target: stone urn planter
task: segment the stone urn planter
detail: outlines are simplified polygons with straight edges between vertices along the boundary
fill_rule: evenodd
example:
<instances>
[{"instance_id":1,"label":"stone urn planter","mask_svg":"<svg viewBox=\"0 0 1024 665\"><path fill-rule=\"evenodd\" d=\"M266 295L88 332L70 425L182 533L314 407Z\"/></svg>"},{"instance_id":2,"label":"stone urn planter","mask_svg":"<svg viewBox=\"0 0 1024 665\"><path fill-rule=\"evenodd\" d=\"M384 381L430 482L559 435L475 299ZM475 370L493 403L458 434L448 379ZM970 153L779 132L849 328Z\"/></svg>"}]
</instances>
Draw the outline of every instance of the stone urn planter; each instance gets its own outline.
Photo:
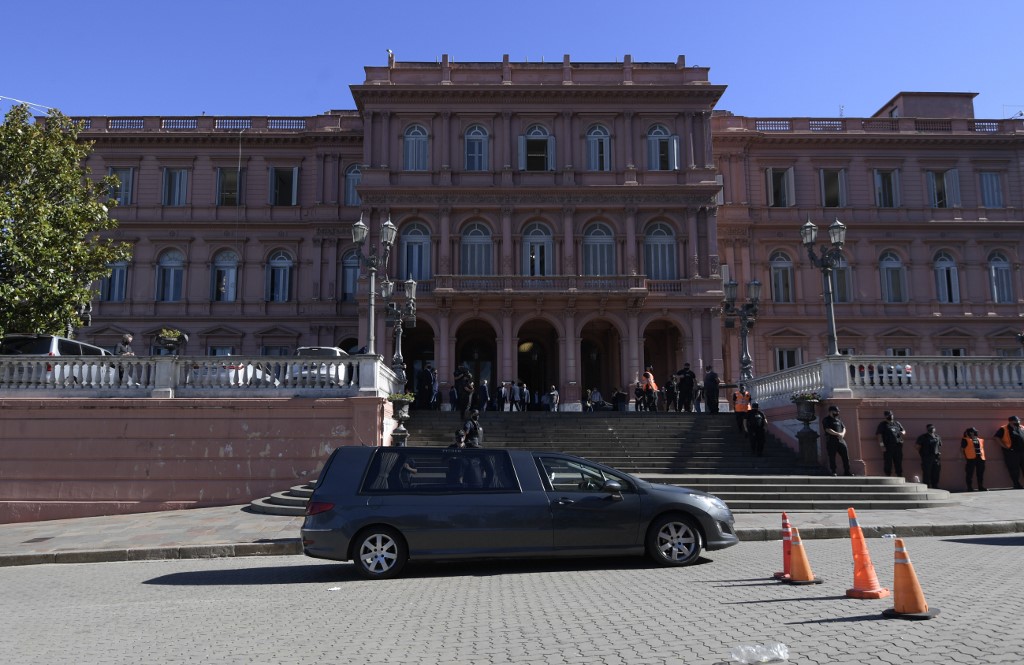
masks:
<instances>
[{"instance_id":1,"label":"stone urn planter","mask_svg":"<svg viewBox=\"0 0 1024 665\"><path fill-rule=\"evenodd\" d=\"M797 419L803 423L803 428L796 433L799 445L799 457L801 466L820 466L817 442L819 434L809 427L809 424L817 419L817 406L821 403L821 399L816 396L806 395L795 395L792 400L797 408Z\"/></svg>"},{"instance_id":2,"label":"stone urn planter","mask_svg":"<svg viewBox=\"0 0 1024 665\"><path fill-rule=\"evenodd\" d=\"M393 418L397 421L398 425L392 433L392 437L393 441L396 446L406 446L409 434L405 426L405 422L410 418L409 409L414 400L415 395L408 393L397 393L388 396L388 400L393 404Z\"/></svg>"},{"instance_id":3,"label":"stone urn planter","mask_svg":"<svg viewBox=\"0 0 1024 665\"><path fill-rule=\"evenodd\" d=\"M156 344L170 353L176 355L181 347L188 341L188 336L183 332L177 330L164 328L156 335Z\"/></svg>"}]
</instances>

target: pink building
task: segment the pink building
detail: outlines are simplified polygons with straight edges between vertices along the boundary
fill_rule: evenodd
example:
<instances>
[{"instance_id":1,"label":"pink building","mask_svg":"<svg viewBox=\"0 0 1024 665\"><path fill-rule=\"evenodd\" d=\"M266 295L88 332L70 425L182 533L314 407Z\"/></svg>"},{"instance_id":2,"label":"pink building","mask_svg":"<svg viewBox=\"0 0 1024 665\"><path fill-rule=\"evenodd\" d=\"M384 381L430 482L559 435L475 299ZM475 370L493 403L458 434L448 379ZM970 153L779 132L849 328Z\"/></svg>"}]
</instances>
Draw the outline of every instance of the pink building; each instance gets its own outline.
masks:
<instances>
[{"instance_id":1,"label":"pink building","mask_svg":"<svg viewBox=\"0 0 1024 665\"><path fill-rule=\"evenodd\" d=\"M714 365L727 380L739 379L739 337L721 322L722 279L764 283L759 318L749 337L756 375L823 356L826 340L821 274L807 259L798 231L808 219L823 227L838 217L849 227L844 262L834 275L839 348L874 355L1018 355L1024 286L1020 270L1024 124L1019 120L975 120L971 93L899 93L872 118L749 118L714 109L725 87L710 83L707 69L676 63L577 63L453 62L446 56L438 63L396 63L366 68L366 81L351 87L356 109L302 118L94 117L83 136L96 144L88 165L96 176L113 173L121 177L118 236L134 246L134 258L102 283L84 339L110 347L129 329L145 345L161 327L176 326L191 335L186 354L288 354L301 345L363 346L367 336L367 282L349 233L361 216L375 239L387 218L399 229L387 276L418 281L418 325L406 332L402 349L410 376L430 361L444 383L461 364L491 383L520 379L533 388L557 385L564 405L577 404L583 389L624 387L648 364L660 381L683 364ZM379 306L376 351L389 358L393 343Z\"/></svg>"}]
</instances>

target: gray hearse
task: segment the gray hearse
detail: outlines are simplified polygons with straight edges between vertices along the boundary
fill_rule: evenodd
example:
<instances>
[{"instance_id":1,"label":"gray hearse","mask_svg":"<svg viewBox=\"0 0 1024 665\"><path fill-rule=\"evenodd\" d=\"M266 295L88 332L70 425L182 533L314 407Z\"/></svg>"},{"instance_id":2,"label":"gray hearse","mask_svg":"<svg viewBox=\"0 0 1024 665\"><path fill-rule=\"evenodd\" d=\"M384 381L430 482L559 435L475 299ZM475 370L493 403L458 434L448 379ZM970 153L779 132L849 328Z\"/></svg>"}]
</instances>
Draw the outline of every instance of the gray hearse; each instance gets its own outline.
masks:
<instances>
[{"instance_id":1,"label":"gray hearse","mask_svg":"<svg viewBox=\"0 0 1024 665\"><path fill-rule=\"evenodd\" d=\"M398 576L408 561L537 557L572 557L645 554L664 567L694 564L702 550L717 550L737 544L733 515L723 500L701 491L647 482L620 471L577 457L559 453L504 449L420 447L343 447L334 450L322 471L306 511L301 533L305 554L311 557L354 562L359 575L373 580Z\"/></svg>"}]
</instances>

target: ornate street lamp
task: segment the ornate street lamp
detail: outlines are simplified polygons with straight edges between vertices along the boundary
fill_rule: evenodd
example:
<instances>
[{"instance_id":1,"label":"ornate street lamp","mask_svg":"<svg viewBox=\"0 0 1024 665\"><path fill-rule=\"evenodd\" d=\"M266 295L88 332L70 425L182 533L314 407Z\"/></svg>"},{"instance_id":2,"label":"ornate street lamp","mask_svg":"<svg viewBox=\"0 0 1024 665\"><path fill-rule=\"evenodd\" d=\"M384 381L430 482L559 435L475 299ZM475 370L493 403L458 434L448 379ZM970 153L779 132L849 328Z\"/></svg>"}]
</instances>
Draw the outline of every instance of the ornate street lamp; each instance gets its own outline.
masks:
<instances>
[{"instance_id":1,"label":"ornate street lamp","mask_svg":"<svg viewBox=\"0 0 1024 665\"><path fill-rule=\"evenodd\" d=\"M416 281L411 277L402 283L405 301L403 306L392 299L395 288L394 283L388 280L382 283L381 293L387 302L387 312L388 320L394 324L394 352L391 365L399 382L404 385L407 379L405 371L404 359L402 355L401 346L403 331L403 322L409 329L416 326Z\"/></svg>"},{"instance_id":2,"label":"ornate street lamp","mask_svg":"<svg viewBox=\"0 0 1024 665\"><path fill-rule=\"evenodd\" d=\"M748 341L749 330L753 327L757 317L761 288L761 284L757 279L746 283L747 301L737 308L736 303L738 292L738 284L732 279L724 285L725 297L723 304L723 311L726 327L733 327L738 319L741 348L740 374L743 381L750 381L753 377L753 362L749 352Z\"/></svg>"},{"instance_id":3,"label":"ornate street lamp","mask_svg":"<svg viewBox=\"0 0 1024 665\"><path fill-rule=\"evenodd\" d=\"M821 270L823 278L823 285L828 331L828 347L826 352L828 356L839 356L833 302L832 275L833 269L837 267L842 259L847 227L837 219L828 227L829 240L832 246L822 245L819 250L820 254L816 254L814 247L819 229L809 220L800 228L802 243L807 249L809 258L813 265Z\"/></svg>"},{"instance_id":4,"label":"ornate street lamp","mask_svg":"<svg viewBox=\"0 0 1024 665\"><path fill-rule=\"evenodd\" d=\"M397 227L391 222L390 217L381 225L380 234L380 253L376 244L371 244L368 253L364 253L363 247L369 237L369 230L361 214L359 219L352 227L352 240L359 248L358 256L361 262L367 267L369 275L369 290L368 295L369 313L366 352L371 355L376 355L375 346L375 302L376 286L375 281L377 269L382 269L386 273L389 256L397 237Z\"/></svg>"}]
</instances>

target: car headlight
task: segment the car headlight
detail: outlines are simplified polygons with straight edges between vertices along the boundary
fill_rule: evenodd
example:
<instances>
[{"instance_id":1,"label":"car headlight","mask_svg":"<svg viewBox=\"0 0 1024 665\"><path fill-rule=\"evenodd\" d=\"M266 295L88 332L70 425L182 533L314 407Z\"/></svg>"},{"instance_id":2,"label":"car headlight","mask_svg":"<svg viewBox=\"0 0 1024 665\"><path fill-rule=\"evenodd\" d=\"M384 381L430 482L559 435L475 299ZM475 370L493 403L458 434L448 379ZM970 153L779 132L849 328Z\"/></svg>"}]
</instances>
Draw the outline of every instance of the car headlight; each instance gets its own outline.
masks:
<instances>
[{"instance_id":1,"label":"car headlight","mask_svg":"<svg viewBox=\"0 0 1024 665\"><path fill-rule=\"evenodd\" d=\"M716 496L705 494L689 494L693 499L701 503L709 510L717 510L728 511L729 509L726 503Z\"/></svg>"}]
</instances>

